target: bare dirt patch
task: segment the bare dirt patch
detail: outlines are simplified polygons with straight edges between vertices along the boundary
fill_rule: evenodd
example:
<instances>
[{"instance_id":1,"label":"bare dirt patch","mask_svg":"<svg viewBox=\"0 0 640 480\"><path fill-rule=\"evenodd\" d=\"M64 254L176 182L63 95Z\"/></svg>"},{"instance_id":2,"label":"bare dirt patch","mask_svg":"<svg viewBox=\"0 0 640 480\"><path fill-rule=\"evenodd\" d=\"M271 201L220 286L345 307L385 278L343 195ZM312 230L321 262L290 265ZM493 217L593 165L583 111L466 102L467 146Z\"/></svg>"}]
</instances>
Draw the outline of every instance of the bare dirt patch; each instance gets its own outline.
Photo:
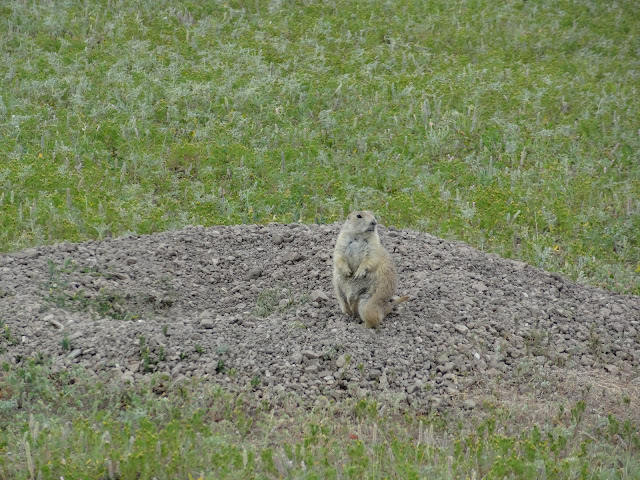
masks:
<instances>
[{"instance_id":1,"label":"bare dirt patch","mask_svg":"<svg viewBox=\"0 0 640 480\"><path fill-rule=\"evenodd\" d=\"M64 369L81 364L90 374L139 383L158 371L173 380L197 376L233 389L250 387L256 397L272 402L287 396L310 402L368 396L384 401L429 409L455 405L469 410L490 398L502 403L526 401L542 413L553 401L577 401L586 395L604 410L640 405L640 299L581 285L522 263L483 253L461 243L449 242L422 233L381 228L381 239L397 263L400 279L399 293L414 296L375 331L341 314L331 288L331 253L340 225L271 225L266 226L194 227L157 234L75 244L63 243L0 256L0 321L4 322L0 344L0 361L15 364L30 358L53 362L54 368Z\"/></svg>"}]
</instances>

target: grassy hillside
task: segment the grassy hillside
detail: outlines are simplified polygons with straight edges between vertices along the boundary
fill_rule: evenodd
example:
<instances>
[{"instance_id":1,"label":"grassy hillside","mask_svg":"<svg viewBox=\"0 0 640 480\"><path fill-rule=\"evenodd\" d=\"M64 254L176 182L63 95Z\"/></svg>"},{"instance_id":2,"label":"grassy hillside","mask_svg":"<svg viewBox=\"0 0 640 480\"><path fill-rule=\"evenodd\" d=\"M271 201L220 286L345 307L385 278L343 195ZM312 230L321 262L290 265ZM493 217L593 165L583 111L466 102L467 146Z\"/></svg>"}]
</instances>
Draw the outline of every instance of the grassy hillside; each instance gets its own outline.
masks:
<instances>
[{"instance_id":1,"label":"grassy hillside","mask_svg":"<svg viewBox=\"0 0 640 480\"><path fill-rule=\"evenodd\" d=\"M2 2L0 15L0 251L45 243L156 231L185 225L275 221L332 222L354 207L374 209L387 224L424 230L436 235L464 240L478 247L623 292L640 293L640 6L635 2L512 1L421 2L341 1L120 2L111 1Z\"/></svg>"},{"instance_id":2,"label":"grassy hillside","mask_svg":"<svg viewBox=\"0 0 640 480\"><path fill-rule=\"evenodd\" d=\"M192 380L176 385L159 377L148 387L118 389L87 377L77 370L54 373L40 361L32 361L6 375L4 394L0 399L0 475L6 479L21 478L156 479L362 479L366 478L431 479L637 479L640 474L640 436L637 423L610 413L604 418L598 415L598 396L586 394L572 405L559 405L545 423L524 425L522 416L535 417L534 409L526 412L497 408L491 398L471 416L462 412L441 415L395 409L366 399L332 405L324 404L309 408L299 407L294 399L279 407L255 399L250 385L246 391L234 394ZM629 398L621 402L616 410L629 409Z\"/></svg>"}]
</instances>

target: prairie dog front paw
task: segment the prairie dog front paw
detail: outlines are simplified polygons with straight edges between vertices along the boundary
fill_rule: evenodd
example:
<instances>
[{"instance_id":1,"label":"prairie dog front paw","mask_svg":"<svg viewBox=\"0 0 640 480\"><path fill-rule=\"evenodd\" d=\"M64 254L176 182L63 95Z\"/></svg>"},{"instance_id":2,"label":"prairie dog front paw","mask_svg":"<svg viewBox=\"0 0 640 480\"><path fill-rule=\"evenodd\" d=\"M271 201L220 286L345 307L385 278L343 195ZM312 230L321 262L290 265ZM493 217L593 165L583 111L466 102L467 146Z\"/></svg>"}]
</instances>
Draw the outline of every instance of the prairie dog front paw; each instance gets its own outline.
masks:
<instances>
[{"instance_id":1,"label":"prairie dog front paw","mask_svg":"<svg viewBox=\"0 0 640 480\"><path fill-rule=\"evenodd\" d=\"M355 273L353 277L353 278L357 280L360 279L365 278L368 272L368 269L366 268L360 267Z\"/></svg>"}]
</instances>

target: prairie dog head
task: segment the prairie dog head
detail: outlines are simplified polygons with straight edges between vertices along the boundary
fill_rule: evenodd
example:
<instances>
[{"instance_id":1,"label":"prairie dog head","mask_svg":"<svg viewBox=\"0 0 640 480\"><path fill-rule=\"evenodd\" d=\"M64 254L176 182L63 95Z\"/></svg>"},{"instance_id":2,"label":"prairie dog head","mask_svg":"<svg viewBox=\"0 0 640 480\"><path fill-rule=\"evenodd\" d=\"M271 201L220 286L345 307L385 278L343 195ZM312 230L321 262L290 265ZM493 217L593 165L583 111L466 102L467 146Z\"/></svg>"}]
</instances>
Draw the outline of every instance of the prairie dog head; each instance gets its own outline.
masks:
<instances>
[{"instance_id":1,"label":"prairie dog head","mask_svg":"<svg viewBox=\"0 0 640 480\"><path fill-rule=\"evenodd\" d=\"M372 211L355 211L349 214L343 228L355 235L370 233L376 235L377 221Z\"/></svg>"}]
</instances>

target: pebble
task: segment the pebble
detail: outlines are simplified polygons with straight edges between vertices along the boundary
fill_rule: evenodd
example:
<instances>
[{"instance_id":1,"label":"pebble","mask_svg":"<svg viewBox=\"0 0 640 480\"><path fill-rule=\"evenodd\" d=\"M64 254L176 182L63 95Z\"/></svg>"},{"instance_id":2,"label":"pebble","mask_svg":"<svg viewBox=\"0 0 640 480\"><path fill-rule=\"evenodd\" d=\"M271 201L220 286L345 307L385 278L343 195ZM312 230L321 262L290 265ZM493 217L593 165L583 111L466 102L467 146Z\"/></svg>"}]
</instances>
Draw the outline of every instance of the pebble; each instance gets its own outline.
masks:
<instances>
[{"instance_id":1,"label":"pebble","mask_svg":"<svg viewBox=\"0 0 640 480\"><path fill-rule=\"evenodd\" d=\"M310 295L310 300L313 302L325 302L329 301L329 297L321 290L314 290Z\"/></svg>"},{"instance_id":2,"label":"pebble","mask_svg":"<svg viewBox=\"0 0 640 480\"><path fill-rule=\"evenodd\" d=\"M206 329L212 329L215 327L215 323L213 319L209 317L204 317L200 322L200 326Z\"/></svg>"},{"instance_id":3,"label":"pebble","mask_svg":"<svg viewBox=\"0 0 640 480\"><path fill-rule=\"evenodd\" d=\"M459 333L464 334L468 333L469 330L465 325L461 324L457 324L453 326Z\"/></svg>"}]
</instances>

